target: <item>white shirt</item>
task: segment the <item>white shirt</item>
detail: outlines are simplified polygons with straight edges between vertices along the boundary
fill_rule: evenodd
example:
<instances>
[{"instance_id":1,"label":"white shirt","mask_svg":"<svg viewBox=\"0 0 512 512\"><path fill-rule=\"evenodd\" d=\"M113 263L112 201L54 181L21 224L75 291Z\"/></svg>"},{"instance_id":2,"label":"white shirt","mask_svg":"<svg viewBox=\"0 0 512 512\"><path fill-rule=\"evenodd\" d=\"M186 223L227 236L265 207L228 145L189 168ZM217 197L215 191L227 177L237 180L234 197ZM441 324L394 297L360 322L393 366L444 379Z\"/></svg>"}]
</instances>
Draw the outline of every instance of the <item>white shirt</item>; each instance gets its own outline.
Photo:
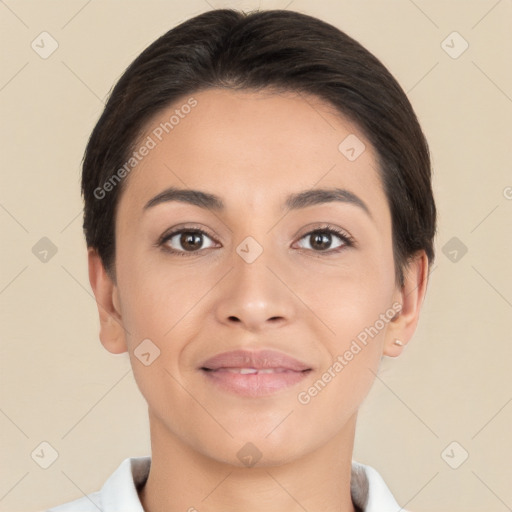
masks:
<instances>
[{"instance_id":1,"label":"white shirt","mask_svg":"<svg viewBox=\"0 0 512 512\"><path fill-rule=\"evenodd\" d=\"M143 486L148 476L151 462L151 456L126 458L105 482L101 490L75 500L47 510L47 512L145 512L139 499L137 489ZM407 512L400 507L396 501L380 475L374 468L352 461L351 492L353 503L364 512Z\"/></svg>"}]
</instances>

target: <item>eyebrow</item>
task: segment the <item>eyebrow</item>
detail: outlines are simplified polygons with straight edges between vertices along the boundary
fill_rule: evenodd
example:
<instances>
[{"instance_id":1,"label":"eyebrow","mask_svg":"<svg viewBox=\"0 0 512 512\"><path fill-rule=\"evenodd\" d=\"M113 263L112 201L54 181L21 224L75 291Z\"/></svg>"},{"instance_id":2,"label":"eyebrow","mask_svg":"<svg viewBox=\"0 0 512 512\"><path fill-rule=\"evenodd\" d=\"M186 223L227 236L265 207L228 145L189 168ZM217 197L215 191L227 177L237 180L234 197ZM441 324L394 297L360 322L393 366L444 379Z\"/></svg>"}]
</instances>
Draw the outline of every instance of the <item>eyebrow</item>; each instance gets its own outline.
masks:
<instances>
[{"instance_id":1,"label":"eyebrow","mask_svg":"<svg viewBox=\"0 0 512 512\"><path fill-rule=\"evenodd\" d=\"M284 207L290 210L295 210L305 208L310 206L333 202L339 202L351 204L358 207L364 211L369 217L373 219L371 212L365 202L355 194L345 189L337 188L324 188L322 189L313 189L291 194L286 199ZM221 198L214 194L203 192L199 190L185 189L170 187L155 196L146 203L143 209L146 210L160 204L172 201L176 201L189 204L219 212L224 210L225 206Z\"/></svg>"}]
</instances>

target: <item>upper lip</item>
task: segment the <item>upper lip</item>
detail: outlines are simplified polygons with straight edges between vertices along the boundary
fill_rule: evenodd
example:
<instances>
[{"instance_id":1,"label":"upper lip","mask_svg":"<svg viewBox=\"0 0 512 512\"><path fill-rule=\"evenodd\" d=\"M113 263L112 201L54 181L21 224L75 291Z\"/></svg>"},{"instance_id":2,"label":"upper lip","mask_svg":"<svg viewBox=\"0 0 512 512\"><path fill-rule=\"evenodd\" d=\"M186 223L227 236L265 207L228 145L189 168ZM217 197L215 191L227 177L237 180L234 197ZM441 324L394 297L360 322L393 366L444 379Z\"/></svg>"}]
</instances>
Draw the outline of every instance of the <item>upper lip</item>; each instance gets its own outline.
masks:
<instances>
[{"instance_id":1,"label":"upper lip","mask_svg":"<svg viewBox=\"0 0 512 512\"><path fill-rule=\"evenodd\" d=\"M243 368L264 369L276 368L300 372L312 369L308 365L284 353L273 350L261 350L257 351L241 350L236 350L218 354L203 362L200 366L201 369L216 370L223 368Z\"/></svg>"}]
</instances>

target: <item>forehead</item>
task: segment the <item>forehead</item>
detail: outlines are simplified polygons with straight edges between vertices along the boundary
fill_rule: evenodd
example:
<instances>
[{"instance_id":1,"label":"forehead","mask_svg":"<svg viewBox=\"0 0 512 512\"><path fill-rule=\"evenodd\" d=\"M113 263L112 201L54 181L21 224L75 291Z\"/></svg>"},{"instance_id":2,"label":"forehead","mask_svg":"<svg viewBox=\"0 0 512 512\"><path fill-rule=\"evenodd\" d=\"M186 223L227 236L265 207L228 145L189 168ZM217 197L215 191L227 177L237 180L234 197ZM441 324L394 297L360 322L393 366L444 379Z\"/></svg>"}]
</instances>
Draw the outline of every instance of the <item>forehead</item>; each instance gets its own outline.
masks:
<instances>
[{"instance_id":1,"label":"forehead","mask_svg":"<svg viewBox=\"0 0 512 512\"><path fill-rule=\"evenodd\" d=\"M227 207L267 206L270 201L276 201L294 191L333 186L346 188L366 198L365 202L378 206L384 199L375 150L357 126L319 98L301 93L262 91L254 92L223 89L210 89L183 98L154 116L135 148L149 141L151 148L129 175L128 182L121 201L141 209L149 198L170 186L203 190L225 197Z\"/></svg>"}]
</instances>

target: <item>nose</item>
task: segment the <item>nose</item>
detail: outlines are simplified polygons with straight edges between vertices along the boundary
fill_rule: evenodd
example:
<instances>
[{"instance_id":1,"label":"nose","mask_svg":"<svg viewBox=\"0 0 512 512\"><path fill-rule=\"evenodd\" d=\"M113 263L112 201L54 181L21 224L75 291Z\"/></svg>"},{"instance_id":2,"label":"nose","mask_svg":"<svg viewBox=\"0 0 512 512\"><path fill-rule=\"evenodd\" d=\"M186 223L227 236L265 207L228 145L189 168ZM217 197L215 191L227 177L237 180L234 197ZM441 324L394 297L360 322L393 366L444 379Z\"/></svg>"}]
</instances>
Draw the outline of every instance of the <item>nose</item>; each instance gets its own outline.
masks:
<instances>
[{"instance_id":1,"label":"nose","mask_svg":"<svg viewBox=\"0 0 512 512\"><path fill-rule=\"evenodd\" d=\"M222 323L232 326L238 324L246 330L253 332L275 327L283 326L292 321L296 313L297 301L286 282L287 278L281 271L281 267L268 249L265 249L255 260L245 259L236 252L233 256L233 268L220 287L216 308L217 319Z\"/></svg>"}]
</instances>

